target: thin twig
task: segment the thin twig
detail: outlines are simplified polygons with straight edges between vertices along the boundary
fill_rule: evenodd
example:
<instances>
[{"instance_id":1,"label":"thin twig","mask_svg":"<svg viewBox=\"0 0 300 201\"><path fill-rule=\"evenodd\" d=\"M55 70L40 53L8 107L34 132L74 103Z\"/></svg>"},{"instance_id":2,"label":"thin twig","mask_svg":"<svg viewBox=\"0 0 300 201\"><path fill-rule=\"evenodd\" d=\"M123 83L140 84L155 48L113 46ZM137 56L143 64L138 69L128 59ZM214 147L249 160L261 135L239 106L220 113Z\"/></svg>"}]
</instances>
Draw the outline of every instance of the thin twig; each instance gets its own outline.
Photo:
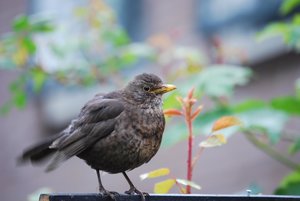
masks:
<instances>
[{"instance_id":1,"label":"thin twig","mask_svg":"<svg viewBox=\"0 0 300 201\"><path fill-rule=\"evenodd\" d=\"M198 152L197 152L195 157L193 158L192 165L192 170L193 170L197 162L201 156L205 148L203 147L199 147Z\"/></svg>"},{"instance_id":2,"label":"thin twig","mask_svg":"<svg viewBox=\"0 0 300 201\"><path fill-rule=\"evenodd\" d=\"M181 184L177 182L175 175L174 177L170 172L170 178L173 179L174 179L175 183L175 184L178 188L181 194L185 194L185 193L184 189Z\"/></svg>"}]
</instances>

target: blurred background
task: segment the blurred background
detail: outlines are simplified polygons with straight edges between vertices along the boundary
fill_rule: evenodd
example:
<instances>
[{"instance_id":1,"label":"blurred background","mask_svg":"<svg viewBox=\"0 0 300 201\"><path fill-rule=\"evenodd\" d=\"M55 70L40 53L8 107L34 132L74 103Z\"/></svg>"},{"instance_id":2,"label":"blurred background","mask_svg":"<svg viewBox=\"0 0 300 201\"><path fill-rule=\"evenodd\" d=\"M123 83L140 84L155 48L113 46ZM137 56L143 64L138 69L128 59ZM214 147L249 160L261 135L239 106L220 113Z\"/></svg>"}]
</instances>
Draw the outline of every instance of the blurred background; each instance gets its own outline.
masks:
<instances>
[{"instance_id":1,"label":"blurred background","mask_svg":"<svg viewBox=\"0 0 300 201\"><path fill-rule=\"evenodd\" d=\"M79 1L37 0L18 1L14 0L0 0L0 90L1 96L0 139L0 193L3 200L10 201L34 199L28 195L42 188L46 191L70 193L98 192L96 174L84 162L74 157L53 172L45 174L43 166L17 166L16 160L25 148L42 139L63 129L79 112L84 103L98 93L120 88L137 74L143 72L152 72L157 74L167 82L177 85L178 90L165 98L164 108L180 108L176 96L186 96L189 90L194 87L198 105L204 105L204 109L194 121L194 153L196 153L200 142L205 139L214 121L223 115L235 115L244 123L244 127L222 131L228 140L225 146L206 149L201 156L193 172L193 181L201 186L201 190L193 189L192 193L209 194L246 194L246 189L251 189L253 193L272 194L300 194L300 157L298 152L300 148L299 122L300 108L300 28L299 1L291 0L188 0L159 1L147 0L122 1L118 0L83 0ZM130 172L129 176L137 187L142 191L153 192L153 186L167 177L141 181L139 175L163 167L170 168L172 175L184 179L186 175L187 145L187 130L183 118L172 117L168 119L162 146L157 155L148 163ZM103 181L107 189L122 192L129 189L125 180L121 175L112 175L104 174ZM170 192L179 193L175 187Z\"/></svg>"}]
</instances>

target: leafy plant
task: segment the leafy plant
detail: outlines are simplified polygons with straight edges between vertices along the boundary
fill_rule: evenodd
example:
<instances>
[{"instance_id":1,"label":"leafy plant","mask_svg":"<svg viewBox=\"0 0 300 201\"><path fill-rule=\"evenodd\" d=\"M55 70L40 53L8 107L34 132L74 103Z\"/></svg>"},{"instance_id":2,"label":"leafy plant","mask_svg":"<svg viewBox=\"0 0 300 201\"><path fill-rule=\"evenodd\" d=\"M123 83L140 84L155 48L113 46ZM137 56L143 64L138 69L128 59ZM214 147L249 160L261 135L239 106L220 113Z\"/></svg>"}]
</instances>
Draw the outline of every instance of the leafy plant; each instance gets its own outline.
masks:
<instances>
[{"instance_id":1,"label":"leafy plant","mask_svg":"<svg viewBox=\"0 0 300 201\"><path fill-rule=\"evenodd\" d=\"M296 171L289 174L285 177L283 179L280 184L278 188L276 189L275 194L284 195L300 195L299 189L300 187L300 172L298 171Z\"/></svg>"},{"instance_id":2,"label":"leafy plant","mask_svg":"<svg viewBox=\"0 0 300 201\"><path fill-rule=\"evenodd\" d=\"M254 144L272 157L276 159L283 164L291 168L292 172L283 179L274 193L277 194L287 194L300 195L300 181L299 177L300 165L299 163L294 162L287 157L276 151L271 147L266 146L266 145L252 136L248 135L248 139ZM278 35L282 37L286 45L299 52L300 48L300 42L299 38L300 30L300 17L299 13L294 13L296 14L291 15L290 19L284 21L271 23L264 28L258 35L258 39L261 40ZM299 83L299 78L295 84L296 88L294 96L277 97L270 101L270 106L275 109L281 111L285 116L286 121L290 117L299 118L300 114ZM269 136L273 141L277 142L281 139L290 142L288 153L292 155L299 153L300 149L300 138L296 136L298 136L299 131L292 131L281 129L280 133L269 135ZM280 9L280 15L286 16L300 6L300 0L286 0L282 2ZM248 134L254 131L247 130ZM260 130L264 133L265 131Z\"/></svg>"},{"instance_id":3,"label":"leafy plant","mask_svg":"<svg viewBox=\"0 0 300 201\"><path fill-rule=\"evenodd\" d=\"M187 165L187 174L186 179L174 178L176 177L172 176L165 180L155 184L154 189L154 193L168 193L171 188L175 185L179 188L180 192L190 194L191 192L191 187L198 189L202 188L197 184L192 181L193 171L196 163L199 159L201 155L205 148L220 146L226 143L226 137L218 132L221 130L230 127L234 126L241 125L241 121L233 116L224 116L217 120L214 124L208 136L199 145L196 155L193 155L194 137L193 124L194 120L198 117L203 107L202 105L197 106L195 110L193 107L196 104L197 100L194 96L194 89L192 89L185 98L178 96L176 100L180 103L181 109L166 109L163 113L167 116L179 116L184 118L185 122L188 132L188 142ZM141 175L141 179L160 177L166 175L170 175L170 170L167 168L163 168ZM183 185L187 187L185 189Z\"/></svg>"},{"instance_id":4,"label":"leafy plant","mask_svg":"<svg viewBox=\"0 0 300 201\"><path fill-rule=\"evenodd\" d=\"M82 29L84 32L74 32L74 27L65 23L53 25L52 19L37 20L36 16L28 16L22 15L16 18L12 23L13 31L0 38L0 67L4 70L9 70L18 72L19 76L12 82L10 87L11 97L0 109L4 113L8 113L12 107L24 108L32 92L39 94L46 82L55 83L60 86L67 86L71 85L82 86L89 86L108 81L117 87L123 84L124 77L122 73L125 69L133 67L139 62L143 62L146 65L153 66L153 64L160 67L163 74L168 75L171 80L173 76L176 78L181 74L190 74L200 71L202 64L200 51L190 47L177 46L173 44L171 38L166 34L159 34L151 36L143 42L133 42L127 34L124 28L119 25L116 14L104 1L98 0L87 0L85 6L75 8L73 21L76 21L76 30ZM58 40L56 36L60 34L68 34L64 41ZM170 70L171 65L173 74L175 75L171 75ZM61 32L63 26L64 33Z\"/></svg>"},{"instance_id":5,"label":"leafy plant","mask_svg":"<svg viewBox=\"0 0 300 201\"><path fill-rule=\"evenodd\" d=\"M25 108L27 100L26 87L26 83L31 82L35 92L39 92L48 76L46 72L42 70L40 65L36 63L33 63L32 57L34 56L37 50L36 44L34 41L34 37L39 34L47 34L53 31L54 27L49 21L45 20L31 20L25 16L19 16L13 21L12 26L13 32L4 36L0 42L0 66L7 70L16 70L20 72L20 76L14 81L10 84L9 89L11 93L11 100L7 101L1 108L1 112L5 113L9 111L11 107L15 106L19 108Z\"/></svg>"}]
</instances>

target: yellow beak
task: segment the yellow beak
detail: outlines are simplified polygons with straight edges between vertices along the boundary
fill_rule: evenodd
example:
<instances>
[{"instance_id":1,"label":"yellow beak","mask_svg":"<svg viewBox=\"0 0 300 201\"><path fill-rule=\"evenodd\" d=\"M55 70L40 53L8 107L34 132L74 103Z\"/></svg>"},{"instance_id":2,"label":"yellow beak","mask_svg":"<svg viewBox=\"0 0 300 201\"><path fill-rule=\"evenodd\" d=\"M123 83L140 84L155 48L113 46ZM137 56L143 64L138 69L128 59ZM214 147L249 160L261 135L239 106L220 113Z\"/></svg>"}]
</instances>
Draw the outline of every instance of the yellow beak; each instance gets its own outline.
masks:
<instances>
[{"instance_id":1,"label":"yellow beak","mask_svg":"<svg viewBox=\"0 0 300 201\"><path fill-rule=\"evenodd\" d=\"M162 85L158 88L152 90L151 92L155 93L156 94L163 94L171 91L176 89L176 86L174 85L168 84L164 84Z\"/></svg>"}]
</instances>

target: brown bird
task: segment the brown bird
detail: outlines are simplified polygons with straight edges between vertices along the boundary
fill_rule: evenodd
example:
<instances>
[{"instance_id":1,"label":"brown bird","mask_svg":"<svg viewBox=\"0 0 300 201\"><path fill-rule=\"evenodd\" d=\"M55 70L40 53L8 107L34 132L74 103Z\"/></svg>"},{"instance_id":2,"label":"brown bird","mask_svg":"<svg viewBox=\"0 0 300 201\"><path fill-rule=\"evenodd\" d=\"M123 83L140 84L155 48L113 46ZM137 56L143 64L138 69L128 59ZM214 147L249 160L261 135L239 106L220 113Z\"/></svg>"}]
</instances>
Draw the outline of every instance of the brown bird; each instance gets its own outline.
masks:
<instances>
[{"instance_id":1,"label":"brown bird","mask_svg":"<svg viewBox=\"0 0 300 201\"><path fill-rule=\"evenodd\" d=\"M50 171L58 167L61 163L74 156L77 156L82 159L96 171L98 179L100 194L109 196L114 198L115 193L108 191L103 187L99 171L101 170L110 173L122 173L130 185L130 189L124 193L131 194L139 194L145 199L143 193L136 188L127 176L126 171L136 168L149 161L157 152L160 146L165 124L162 106L162 95L177 88L173 85L163 84L162 80L156 75L145 73L137 76L123 89L102 95L97 95L85 104L77 118L73 120L67 128L57 135L40 143L25 151L19 161L30 161L34 163L42 161L52 158L45 171Z\"/></svg>"}]
</instances>

